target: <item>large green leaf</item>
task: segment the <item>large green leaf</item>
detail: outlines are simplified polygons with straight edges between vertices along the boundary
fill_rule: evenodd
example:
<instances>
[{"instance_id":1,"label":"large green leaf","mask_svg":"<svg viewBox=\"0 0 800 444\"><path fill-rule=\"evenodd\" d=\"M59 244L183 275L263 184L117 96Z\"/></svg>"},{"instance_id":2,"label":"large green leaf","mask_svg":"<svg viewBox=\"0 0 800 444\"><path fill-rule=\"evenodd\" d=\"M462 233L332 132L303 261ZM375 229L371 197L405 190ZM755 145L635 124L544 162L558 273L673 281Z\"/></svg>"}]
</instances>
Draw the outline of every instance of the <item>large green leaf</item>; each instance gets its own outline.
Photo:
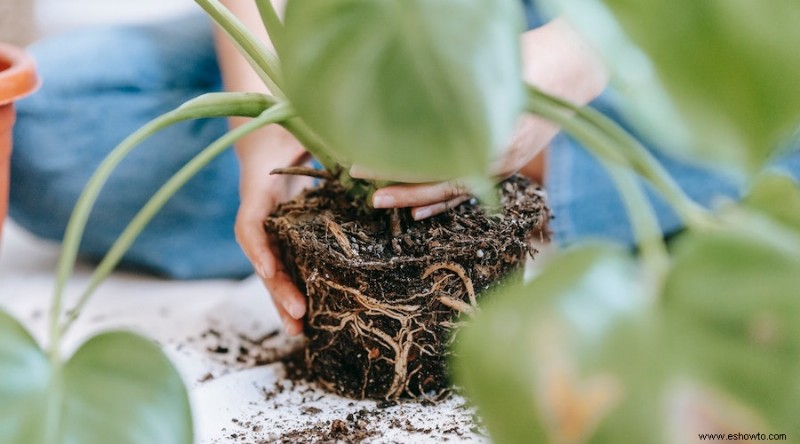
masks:
<instances>
[{"instance_id":1,"label":"large green leaf","mask_svg":"<svg viewBox=\"0 0 800 444\"><path fill-rule=\"evenodd\" d=\"M800 75L800 59L797 55L800 39L800 4L795 0L771 0L767 3L749 0L681 0L666 2L659 0L606 0L631 36L652 58L667 87L687 116L699 139L698 154L725 162L733 162L754 171L773 153L781 139L800 123L800 90L796 82Z\"/></svg>"},{"instance_id":2,"label":"large green leaf","mask_svg":"<svg viewBox=\"0 0 800 444\"><path fill-rule=\"evenodd\" d=\"M193 440L192 422L187 392L178 374L167 358L153 342L130 333L120 332L105 333L94 337L85 343L67 363L54 366L31 337L17 321L0 311L0 414L0 435L7 444L65 444L70 443L93 444L151 444L155 443L190 444Z\"/></svg>"},{"instance_id":3,"label":"large green leaf","mask_svg":"<svg viewBox=\"0 0 800 444\"><path fill-rule=\"evenodd\" d=\"M800 409L800 291L797 283L800 272L800 239L791 231L780 232L785 228L760 217L738 212L727 217L736 227L711 233L687 234L677 241L675 249L675 266L668 280L665 292L665 313L669 324L670 353L686 374L708 387L728 394L732 399L754 411L759 419L773 427L772 431L800 437L800 425L797 414Z\"/></svg>"},{"instance_id":4,"label":"large green leaf","mask_svg":"<svg viewBox=\"0 0 800 444\"><path fill-rule=\"evenodd\" d=\"M800 39L800 4L795 0L771 0L767 2L748 0L582 0L551 0L566 5L571 14L586 16L577 20L596 41L616 37L607 27L587 28L600 24L589 15L598 15L597 8L607 4L625 31L650 57L658 74L696 136L696 140L688 153L695 158L704 158L752 172L774 153L778 145L800 122L800 90L796 83L800 75L800 59L797 55ZM641 67L639 58L628 57L628 63L621 57L616 60L615 70L630 72ZM670 139L658 141L667 148L680 148Z\"/></svg>"},{"instance_id":5,"label":"large green leaf","mask_svg":"<svg viewBox=\"0 0 800 444\"><path fill-rule=\"evenodd\" d=\"M478 404L479 412L495 441L505 443L558 442L582 442L592 437L592 442L651 442L663 415L659 415L659 390L663 369L651 354L654 331L651 326L649 301L638 286L635 266L631 257L617 249L608 247L591 247L569 253L548 265L539 277L529 284L503 294L498 294L470 325L461 333L455 370L468 395Z\"/></svg>"},{"instance_id":6,"label":"large green leaf","mask_svg":"<svg viewBox=\"0 0 800 444\"><path fill-rule=\"evenodd\" d=\"M524 94L521 82L518 40L522 22L521 4L517 0L293 0L287 6L281 52L286 92L299 114L335 151L335 158L346 166L356 163L393 178L401 177L406 180L432 180L485 174L492 150L504 147L511 135L522 108Z\"/></svg>"},{"instance_id":7,"label":"large green leaf","mask_svg":"<svg viewBox=\"0 0 800 444\"><path fill-rule=\"evenodd\" d=\"M800 249L792 231L782 233L773 240L764 239L758 216L752 220L755 231L726 217L730 223L724 231L685 235L677 242L675 264L660 300L643 298L632 260L618 251L596 247L574 251L552 262L529 284L497 295L459 336L456 375L474 401L494 440L505 443L552 442L598 443L643 442L656 443L693 442L699 433L783 433L800 437L800 426L796 420L800 405L800 307L796 282L800 271Z\"/></svg>"}]
</instances>

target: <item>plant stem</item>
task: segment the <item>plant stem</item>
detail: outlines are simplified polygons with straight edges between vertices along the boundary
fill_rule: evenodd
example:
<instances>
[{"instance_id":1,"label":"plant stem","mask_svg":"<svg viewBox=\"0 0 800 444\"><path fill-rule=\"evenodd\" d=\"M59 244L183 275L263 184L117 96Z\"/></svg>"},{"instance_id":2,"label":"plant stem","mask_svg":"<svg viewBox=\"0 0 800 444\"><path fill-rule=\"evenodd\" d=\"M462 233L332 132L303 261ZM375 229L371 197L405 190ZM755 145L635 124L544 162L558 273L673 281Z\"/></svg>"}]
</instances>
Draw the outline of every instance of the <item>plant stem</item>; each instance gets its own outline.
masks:
<instances>
[{"instance_id":1,"label":"plant stem","mask_svg":"<svg viewBox=\"0 0 800 444\"><path fill-rule=\"evenodd\" d=\"M264 83L269 89L271 93L280 98L286 99L281 86L282 84L278 59L263 42L259 41L241 22L235 15L217 0L195 0L206 12L226 33L239 49L241 54L245 57Z\"/></svg>"},{"instance_id":2,"label":"plant stem","mask_svg":"<svg viewBox=\"0 0 800 444\"><path fill-rule=\"evenodd\" d=\"M608 172L618 189L630 218L634 237L638 240L639 250L646 268L646 279L650 281L652 285L644 287L655 291L659 290L667 276L669 269L669 256L657 218L642 188L637 180L636 174L622 166L600 159L601 163Z\"/></svg>"},{"instance_id":3,"label":"plant stem","mask_svg":"<svg viewBox=\"0 0 800 444\"><path fill-rule=\"evenodd\" d=\"M106 181L120 162L143 141L155 133L166 127L185 120L233 115L248 117L257 116L275 103L274 99L266 95L249 93L215 93L204 95L185 103L175 110L153 120L135 132L118 145L103 161L85 186L73 210L65 232L63 245L57 268L57 273L49 322L50 332L50 351L57 354L60 335L57 327L62 308L63 295L66 283L74 268L81 240L92 209Z\"/></svg>"},{"instance_id":4,"label":"plant stem","mask_svg":"<svg viewBox=\"0 0 800 444\"><path fill-rule=\"evenodd\" d=\"M639 246L643 262L648 275L655 285L649 288L654 290L659 289L668 270L669 258L659 225L652 208L633 172L627 158L619 156L616 147L616 141L604 132L580 119L572 118L572 109L566 109L551 101L538 100L531 98L528 104L528 110L558 124L597 157L608 171L619 191L627 210L636 241Z\"/></svg>"},{"instance_id":5,"label":"plant stem","mask_svg":"<svg viewBox=\"0 0 800 444\"><path fill-rule=\"evenodd\" d=\"M288 131L306 148L322 166L332 174L336 174L341 168L344 164L331 156L324 142L302 119L295 117L288 120L280 124Z\"/></svg>"},{"instance_id":6,"label":"plant stem","mask_svg":"<svg viewBox=\"0 0 800 444\"><path fill-rule=\"evenodd\" d=\"M688 197L671 176L663 168L655 158L641 143L608 117L590 107L580 107L565 100L548 94L528 84L529 99L531 102L548 103L567 112L574 113L577 119L585 124L593 127L607 138L614 142L611 151L615 154L611 156L602 147L594 153L616 163L620 163L620 156L625 159L624 165L628 165L649 182L675 210L686 225L695 228L707 227L710 222L710 216L708 211Z\"/></svg>"},{"instance_id":7,"label":"plant stem","mask_svg":"<svg viewBox=\"0 0 800 444\"><path fill-rule=\"evenodd\" d=\"M135 216L109 250L94 272L87 287L73 310L71 310L60 331L61 335L65 334L69 329L98 286L107 278L139 235L151 220L178 190L212 160L229 148L241 138L267 125L282 122L294 115L294 111L288 103L282 102L265 111L258 117L242 125L222 136L198 154L166 182L153 196Z\"/></svg>"},{"instance_id":8,"label":"plant stem","mask_svg":"<svg viewBox=\"0 0 800 444\"><path fill-rule=\"evenodd\" d=\"M256 0L256 4L258 8L262 21L270 39L278 54L280 56L283 26L283 25L273 5L271 0Z\"/></svg>"}]
</instances>

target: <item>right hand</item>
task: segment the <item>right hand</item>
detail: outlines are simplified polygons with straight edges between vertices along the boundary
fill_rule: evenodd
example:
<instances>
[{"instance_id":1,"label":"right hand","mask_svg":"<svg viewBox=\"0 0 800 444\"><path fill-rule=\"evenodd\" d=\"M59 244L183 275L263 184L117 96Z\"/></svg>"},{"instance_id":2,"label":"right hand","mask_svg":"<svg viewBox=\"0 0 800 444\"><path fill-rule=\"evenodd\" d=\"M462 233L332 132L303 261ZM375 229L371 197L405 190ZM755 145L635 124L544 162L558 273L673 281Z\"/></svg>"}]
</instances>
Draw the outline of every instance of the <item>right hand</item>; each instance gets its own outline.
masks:
<instances>
[{"instance_id":1,"label":"right hand","mask_svg":"<svg viewBox=\"0 0 800 444\"><path fill-rule=\"evenodd\" d=\"M297 288L283 266L275 241L268 236L264 229L264 221L280 202L287 200L312 182L306 178L287 176L269 176L271 170L298 164L306 154L299 142L281 127L272 125L242 139L235 145L241 168L240 191L241 201L235 227L236 238L270 293L287 332L292 335L302 332L302 319L306 310L305 297ZM218 60L226 91L260 92L269 93L262 81L230 40L215 28ZM272 47L254 2L222 0L223 4L231 10L257 38ZM234 128L244 121L239 118L231 118L231 124ZM273 0L279 11L283 9L281 0Z\"/></svg>"},{"instance_id":2,"label":"right hand","mask_svg":"<svg viewBox=\"0 0 800 444\"><path fill-rule=\"evenodd\" d=\"M276 240L265 231L264 222L278 204L289 199L305 187L311 185L311 181L306 177L270 175L270 171L275 168L295 165L305 157L305 152L300 145L288 132L274 125L239 141L236 149L239 156L241 168L240 191L241 201L235 226L235 232L237 240L270 294L286 331L290 335L301 334L303 325L302 319L306 311L306 299L296 286L282 263Z\"/></svg>"}]
</instances>

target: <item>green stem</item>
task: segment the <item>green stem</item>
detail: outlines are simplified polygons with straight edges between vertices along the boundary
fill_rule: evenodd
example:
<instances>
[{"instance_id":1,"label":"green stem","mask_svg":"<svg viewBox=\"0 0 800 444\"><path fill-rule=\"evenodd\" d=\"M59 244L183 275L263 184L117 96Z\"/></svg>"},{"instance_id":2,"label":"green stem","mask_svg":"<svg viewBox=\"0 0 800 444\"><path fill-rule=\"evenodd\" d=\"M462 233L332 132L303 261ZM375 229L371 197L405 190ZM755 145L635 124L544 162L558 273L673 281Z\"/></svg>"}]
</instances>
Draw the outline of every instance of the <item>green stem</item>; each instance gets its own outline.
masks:
<instances>
[{"instance_id":1,"label":"green stem","mask_svg":"<svg viewBox=\"0 0 800 444\"><path fill-rule=\"evenodd\" d=\"M227 34L256 72L272 94L280 98L285 98L283 91L278 58L269 49L265 44L257 39L241 22L235 15L217 0L195 0L206 12Z\"/></svg>"},{"instance_id":2,"label":"green stem","mask_svg":"<svg viewBox=\"0 0 800 444\"><path fill-rule=\"evenodd\" d=\"M627 158L618 154L616 141L604 132L584 121L571 117L572 111L550 101L536 100L532 98L528 104L528 110L556 123L580 142L601 161L615 183L619 191L627 210L636 241L640 248L642 259L649 276L655 284L651 289L659 289L668 269L669 257L658 222L653 210L633 172Z\"/></svg>"},{"instance_id":3,"label":"green stem","mask_svg":"<svg viewBox=\"0 0 800 444\"><path fill-rule=\"evenodd\" d=\"M135 216L109 250L94 272L86 289L82 294L74 309L70 311L66 320L60 331L61 335L65 335L98 286L107 278L139 235L151 220L177 191L211 161L241 138L267 125L281 122L293 116L294 111L289 104L284 102L277 105L265 111L258 117L236 128L218 139L198 154L167 181L153 196Z\"/></svg>"},{"instance_id":4,"label":"green stem","mask_svg":"<svg viewBox=\"0 0 800 444\"><path fill-rule=\"evenodd\" d=\"M281 50L282 40L283 25L273 5L271 0L256 0L257 7L265 28L272 43L279 55Z\"/></svg>"},{"instance_id":5,"label":"green stem","mask_svg":"<svg viewBox=\"0 0 800 444\"><path fill-rule=\"evenodd\" d=\"M285 128L297 138L300 142L320 163L325 169L332 173L336 173L342 164L331 156L323 140L314 132L310 128L301 118L297 117L288 120L282 124Z\"/></svg>"},{"instance_id":6,"label":"green stem","mask_svg":"<svg viewBox=\"0 0 800 444\"><path fill-rule=\"evenodd\" d=\"M195 0L199 5L212 17L229 36L254 68L271 92L284 100L287 96L283 93L279 59L261 42L224 6L217 0ZM328 171L335 172L339 164L330 154L321 138L317 135L299 118L293 118L283 124ZM276 48L280 48L283 26L270 0L257 0L257 5L268 34Z\"/></svg>"},{"instance_id":7,"label":"green stem","mask_svg":"<svg viewBox=\"0 0 800 444\"><path fill-rule=\"evenodd\" d=\"M688 197L669 173L665 171L655 157L636 139L612 120L591 107L580 107L565 100L548 94L528 84L529 98L531 102L543 102L548 103L555 107L574 114L576 119L588 125L593 127L614 142L613 151L615 155L609 156L605 151L595 153L613 162L619 163L620 156L624 157L625 163L634 169L637 173L650 182L653 186L675 210L684 222L691 227L706 227L709 223L710 217L708 211Z\"/></svg>"},{"instance_id":8,"label":"green stem","mask_svg":"<svg viewBox=\"0 0 800 444\"><path fill-rule=\"evenodd\" d=\"M214 93L204 95L189 101L178 108L153 120L132 134L116 147L102 162L84 188L74 208L66 229L58 265L50 318L50 345L52 353L58 353L59 332L57 327L62 308L63 295L66 283L74 268L81 240L92 209L106 181L120 162L133 150L149 137L164 128L185 120L236 115L247 117L257 116L275 103L274 99L266 95L247 93Z\"/></svg>"},{"instance_id":9,"label":"green stem","mask_svg":"<svg viewBox=\"0 0 800 444\"><path fill-rule=\"evenodd\" d=\"M637 179L637 175L625 167L601 159L600 161L614 182L621 196L632 224L631 224L634 236L638 241L639 250L647 271L646 275L654 285L646 287L655 290L660 289L669 272L669 255L663 237L658 220L652 207Z\"/></svg>"}]
</instances>

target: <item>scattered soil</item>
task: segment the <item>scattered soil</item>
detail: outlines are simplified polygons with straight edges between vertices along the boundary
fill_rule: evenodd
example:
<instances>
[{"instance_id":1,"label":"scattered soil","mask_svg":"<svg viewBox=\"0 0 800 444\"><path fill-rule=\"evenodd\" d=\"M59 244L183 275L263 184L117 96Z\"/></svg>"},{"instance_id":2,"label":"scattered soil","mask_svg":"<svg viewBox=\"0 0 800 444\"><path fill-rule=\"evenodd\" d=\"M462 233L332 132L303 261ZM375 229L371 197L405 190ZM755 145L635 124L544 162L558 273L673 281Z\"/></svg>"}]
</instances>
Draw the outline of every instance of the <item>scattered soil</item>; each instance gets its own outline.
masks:
<instances>
[{"instance_id":1,"label":"scattered soil","mask_svg":"<svg viewBox=\"0 0 800 444\"><path fill-rule=\"evenodd\" d=\"M337 182L326 181L321 188L306 191L298 199L281 205L266 222L267 229L276 236L295 282L309 297L305 334L307 338L302 367L311 379L333 392L357 399L433 398L449 387L446 365L451 344L462 317L475 313L482 293L501 283L508 276L520 276L526 256L535 254L531 241L537 236L544 239L549 215L542 189L520 176L515 176L502 184L501 208L494 212L486 212L472 200L431 219L414 223L406 212L370 211L346 194ZM336 426L332 433L357 430L346 422Z\"/></svg>"},{"instance_id":2,"label":"scattered soil","mask_svg":"<svg viewBox=\"0 0 800 444\"><path fill-rule=\"evenodd\" d=\"M421 402L410 400L353 401L336 396L314 382L310 382L303 343L276 332L251 336L238 333L233 328L206 328L200 335L187 340L213 360L233 371L265 366L273 368L276 376L271 382L257 383L252 388L258 392L257 401L250 401L237 416L233 416L210 444L244 443L251 444L282 443L353 443L458 442L483 442L485 433L475 416L475 411L458 394L447 392L436 398L426 399ZM202 384L212 383L216 376L208 373L197 381ZM223 370L218 376L229 373Z\"/></svg>"}]
</instances>

